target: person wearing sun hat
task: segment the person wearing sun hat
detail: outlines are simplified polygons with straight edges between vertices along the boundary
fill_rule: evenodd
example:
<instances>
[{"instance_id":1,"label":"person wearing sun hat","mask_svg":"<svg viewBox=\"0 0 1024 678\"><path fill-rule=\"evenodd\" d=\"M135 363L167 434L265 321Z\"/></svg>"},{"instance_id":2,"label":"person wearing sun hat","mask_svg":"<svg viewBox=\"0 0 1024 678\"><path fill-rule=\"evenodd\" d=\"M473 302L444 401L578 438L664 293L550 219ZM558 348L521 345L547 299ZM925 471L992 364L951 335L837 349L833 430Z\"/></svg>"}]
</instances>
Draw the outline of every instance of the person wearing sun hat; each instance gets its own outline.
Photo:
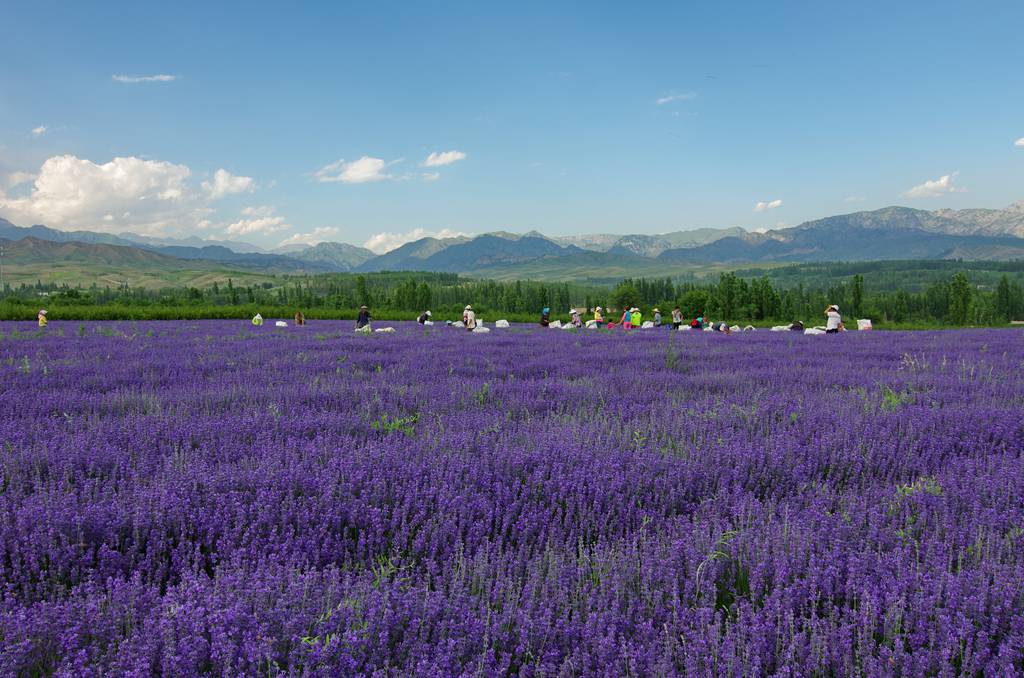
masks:
<instances>
[{"instance_id":1,"label":"person wearing sun hat","mask_svg":"<svg viewBox=\"0 0 1024 678\"><path fill-rule=\"evenodd\" d=\"M540 327L549 327L550 323L550 308L545 306L542 310L542 313L540 321Z\"/></svg>"},{"instance_id":2,"label":"person wearing sun hat","mask_svg":"<svg viewBox=\"0 0 1024 678\"><path fill-rule=\"evenodd\" d=\"M39 328L45 328L47 325L47 309L41 309L37 315L37 320Z\"/></svg>"},{"instance_id":3,"label":"person wearing sun hat","mask_svg":"<svg viewBox=\"0 0 1024 678\"><path fill-rule=\"evenodd\" d=\"M653 309L654 317L654 327L662 327L662 318L659 308Z\"/></svg>"},{"instance_id":4,"label":"person wearing sun hat","mask_svg":"<svg viewBox=\"0 0 1024 678\"><path fill-rule=\"evenodd\" d=\"M594 310L594 320L597 327L603 326L605 321L602 313L603 309L598 305Z\"/></svg>"},{"instance_id":5,"label":"person wearing sun hat","mask_svg":"<svg viewBox=\"0 0 1024 678\"><path fill-rule=\"evenodd\" d=\"M642 328L642 314L639 308L633 307L630 312L630 323L632 327L638 328Z\"/></svg>"},{"instance_id":6,"label":"person wearing sun hat","mask_svg":"<svg viewBox=\"0 0 1024 678\"><path fill-rule=\"evenodd\" d=\"M467 305L464 310L463 323L465 327L469 332L476 328L477 321L475 312L473 310L471 305Z\"/></svg>"},{"instance_id":7,"label":"person wearing sun hat","mask_svg":"<svg viewBox=\"0 0 1024 678\"><path fill-rule=\"evenodd\" d=\"M833 304L826 308L824 313L827 318L826 333L837 333L844 329L842 319L839 313L839 306Z\"/></svg>"},{"instance_id":8,"label":"person wearing sun hat","mask_svg":"<svg viewBox=\"0 0 1024 678\"><path fill-rule=\"evenodd\" d=\"M583 324L579 311L575 308L570 309L571 323L575 328L581 328Z\"/></svg>"}]
</instances>

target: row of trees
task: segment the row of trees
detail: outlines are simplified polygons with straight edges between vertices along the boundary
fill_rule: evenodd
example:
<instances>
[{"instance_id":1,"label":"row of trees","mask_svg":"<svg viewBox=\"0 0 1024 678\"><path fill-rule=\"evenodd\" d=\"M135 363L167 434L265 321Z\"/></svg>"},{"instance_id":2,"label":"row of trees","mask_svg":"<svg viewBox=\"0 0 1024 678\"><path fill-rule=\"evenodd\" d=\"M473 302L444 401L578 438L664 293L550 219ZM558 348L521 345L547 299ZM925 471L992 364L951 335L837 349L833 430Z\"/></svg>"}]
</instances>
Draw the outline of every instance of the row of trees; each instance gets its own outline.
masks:
<instances>
[{"instance_id":1,"label":"row of trees","mask_svg":"<svg viewBox=\"0 0 1024 678\"><path fill-rule=\"evenodd\" d=\"M86 288L37 284L3 288L0 298L10 303L36 305L42 296L50 305L75 306L244 307L317 310L323 315L347 315L365 303L379 315L390 310L406 316L430 308L436 312L458 314L467 302L490 317L496 313L522 318L538 316L542 307L550 307L555 316L566 315L571 307L591 309L599 304L612 312L637 305L647 311L658 305L665 315L677 305L688 318L701 314L730 321L817 321L827 304L838 304L846 317L869 317L879 322L964 325L1001 324L1024 316L1024 285L1003 273L994 285L979 285L961 270L918 291L897 290L873 291L870 275L858 274L822 285L781 286L766 275L750 278L723 271L715 281L626 278L613 287L570 283L508 282L469 279L446 273L388 273L361 275L334 274L305 277L284 277L278 283L238 286L231 280L205 288L153 290L90 286Z\"/></svg>"}]
</instances>

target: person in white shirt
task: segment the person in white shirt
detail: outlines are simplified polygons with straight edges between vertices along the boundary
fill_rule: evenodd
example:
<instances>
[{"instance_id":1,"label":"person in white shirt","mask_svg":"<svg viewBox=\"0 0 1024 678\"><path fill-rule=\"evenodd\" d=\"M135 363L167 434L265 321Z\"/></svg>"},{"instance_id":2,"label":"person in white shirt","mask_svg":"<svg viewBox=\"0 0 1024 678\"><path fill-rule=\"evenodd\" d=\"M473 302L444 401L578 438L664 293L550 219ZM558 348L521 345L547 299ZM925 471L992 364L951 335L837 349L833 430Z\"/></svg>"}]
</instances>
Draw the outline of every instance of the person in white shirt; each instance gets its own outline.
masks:
<instances>
[{"instance_id":1,"label":"person in white shirt","mask_svg":"<svg viewBox=\"0 0 1024 678\"><path fill-rule=\"evenodd\" d=\"M470 331L476 328L476 316L471 305L467 305L464 310L463 323L466 329Z\"/></svg>"},{"instance_id":2,"label":"person in white shirt","mask_svg":"<svg viewBox=\"0 0 1024 678\"><path fill-rule=\"evenodd\" d=\"M826 333L837 333L844 329L841 317L839 313L839 307L836 305L831 305L824 311L827 318Z\"/></svg>"}]
</instances>

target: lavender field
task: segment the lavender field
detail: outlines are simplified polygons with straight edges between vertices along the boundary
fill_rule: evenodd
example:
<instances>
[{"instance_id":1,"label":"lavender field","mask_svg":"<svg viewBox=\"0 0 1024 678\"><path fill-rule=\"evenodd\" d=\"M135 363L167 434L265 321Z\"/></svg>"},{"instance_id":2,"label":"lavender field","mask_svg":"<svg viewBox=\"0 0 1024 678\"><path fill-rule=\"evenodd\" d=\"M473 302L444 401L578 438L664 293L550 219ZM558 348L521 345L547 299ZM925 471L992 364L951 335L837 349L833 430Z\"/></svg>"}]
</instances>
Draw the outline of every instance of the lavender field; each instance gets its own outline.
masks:
<instances>
[{"instance_id":1,"label":"lavender field","mask_svg":"<svg viewBox=\"0 0 1024 678\"><path fill-rule=\"evenodd\" d=\"M348 322L316 322L304 328L255 328L240 320L189 323L52 323L42 334L30 323L0 323L0 675L477 675L584 676L1015 675L1024 672L1024 350L1021 332L993 330L839 335L567 332L520 327L484 335L398 323L395 335L357 336Z\"/></svg>"}]
</instances>

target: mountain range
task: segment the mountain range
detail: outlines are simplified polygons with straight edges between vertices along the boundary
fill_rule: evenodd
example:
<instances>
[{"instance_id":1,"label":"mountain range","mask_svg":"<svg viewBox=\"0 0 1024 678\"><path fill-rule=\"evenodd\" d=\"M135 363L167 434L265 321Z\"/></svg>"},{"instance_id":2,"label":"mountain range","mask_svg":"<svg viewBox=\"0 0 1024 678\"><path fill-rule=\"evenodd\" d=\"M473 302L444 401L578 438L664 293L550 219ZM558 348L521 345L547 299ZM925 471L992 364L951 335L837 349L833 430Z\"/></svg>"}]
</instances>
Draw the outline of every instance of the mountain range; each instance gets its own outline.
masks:
<instances>
[{"instance_id":1,"label":"mountain range","mask_svg":"<svg viewBox=\"0 0 1024 678\"><path fill-rule=\"evenodd\" d=\"M27 264L85 259L110 265L185 267L203 271L202 261L224 268L265 273L305 273L399 271L439 271L498 278L523 277L564 279L593 276L595 272L647 275L670 274L694 266L749 263L915 259L957 259L990 260L1024 259L1024 200L1004 209L926 210L897 207L833 216L786 228L751 233L741 228L700 229L659 234L598 234L552 237L533 231L523 234L495 232L472 237L422 238L380 255L347 243L329 242L268 251L252 244L191 238L174 240L134 235L59 230L40 225L20 227L0 218L0 239L7 240L7 262Z\"/></svg>"}]
</instances>

